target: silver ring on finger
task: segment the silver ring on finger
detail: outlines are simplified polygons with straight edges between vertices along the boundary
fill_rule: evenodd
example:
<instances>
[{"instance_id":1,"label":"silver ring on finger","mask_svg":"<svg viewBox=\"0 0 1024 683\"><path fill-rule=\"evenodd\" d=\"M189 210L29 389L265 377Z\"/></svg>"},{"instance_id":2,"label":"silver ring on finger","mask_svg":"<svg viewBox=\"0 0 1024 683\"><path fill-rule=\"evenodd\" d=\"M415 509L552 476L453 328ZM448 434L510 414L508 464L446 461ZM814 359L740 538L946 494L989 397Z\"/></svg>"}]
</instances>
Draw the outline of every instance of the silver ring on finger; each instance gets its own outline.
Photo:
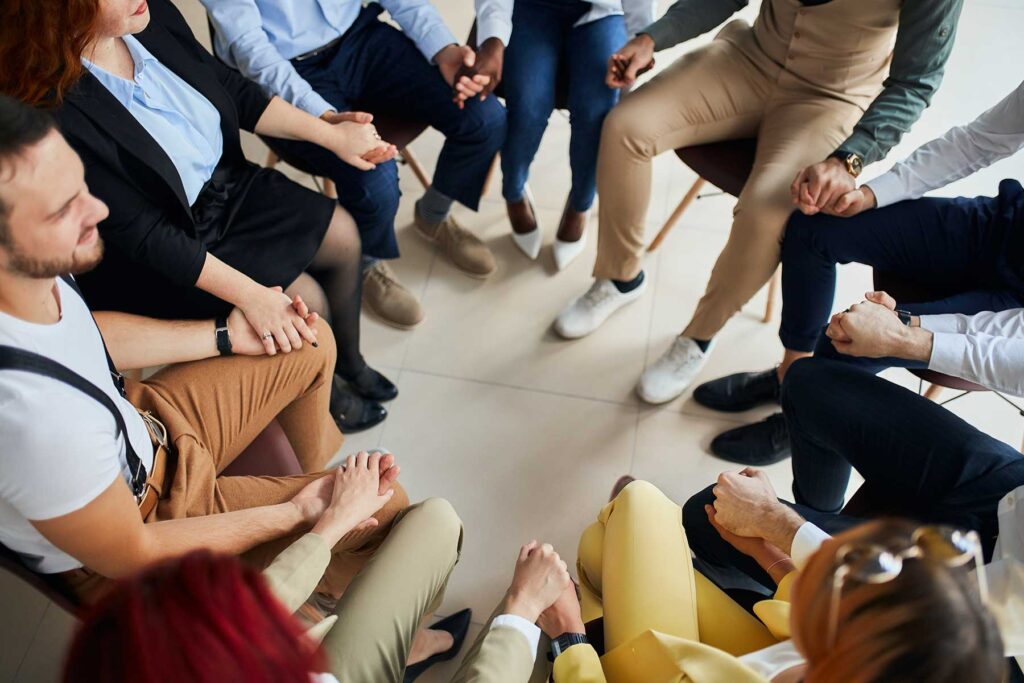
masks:
<instances>
[{"instance_id":1,"label":"silver ring on finger","mask_svg":"<svg viewBox=\"0 0 1024 683\"><path fill-rule=\"evenodd\" d=\"M271 339L273 339L273 334L269 332L268 332L263 335L262 334L262 339L266 340Z\"/></svg>"}]
</instances>

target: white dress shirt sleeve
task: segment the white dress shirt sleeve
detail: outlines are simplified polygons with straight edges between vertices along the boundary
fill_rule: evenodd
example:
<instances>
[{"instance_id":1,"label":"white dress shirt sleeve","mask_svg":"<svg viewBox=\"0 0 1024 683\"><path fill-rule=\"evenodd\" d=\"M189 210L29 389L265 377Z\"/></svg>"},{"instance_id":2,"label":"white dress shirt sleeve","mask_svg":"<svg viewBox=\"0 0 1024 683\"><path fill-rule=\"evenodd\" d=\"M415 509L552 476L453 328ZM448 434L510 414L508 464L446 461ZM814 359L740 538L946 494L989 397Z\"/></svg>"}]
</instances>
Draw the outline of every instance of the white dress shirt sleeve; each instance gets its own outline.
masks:
<instances>
[{"instance_id":1,"label":"white dress shirt sleeve","mask_svg":"<svg viewBox=\"0 0 1024 683\"><path fill-rule=\"evenodd\" d=\"M508 46L512 31L512 20L514 0L475 0L475 5L477 25L477 46L482 45L485 40L494 37L498 38L504 45Z\"/></svg>"},{"instance_id":2,"label":"white dress shirt sleeve","mask_svg":"<svg viewBox=\"0 0 1024 683\"><path fill-rule=\"evenodd\" d=\"M462 43L451 32L435 8L426 0L380 0L381 4L405 33L415 44L428 61L432 61L435 55L443 48L449 45Z\"/></svg>"},{"instance_id":3,"label":"white dress shirt sleeve","mask_svg":"<svg viewBox=\"0 0 1024 683\"><path fill-rule=\"evenodd\" d=\"M622 7L627 28L628 36L631 38L640 32L645 28L654 22L657 6L656 0L622 0Z\"/></svg>"},{"instance_id":4,"label":"white dress shirt sleeve","mask_svg":"<svg viewBox=\"0 0 1024 683\"><path fill-rule=\"evenodd\" d=\"M983 312L972 316L954 315L920 316L921 327L933 333L932 353L928 365L929 369L968 380L994 390L1024 397L1024 308L998 312Z\"/></svg>"},{"instance_id":5,"label":"white dress shirt sleeve","mask_svg":"<svg viewBox=\"0 0 1024 683\"><path fill-rule=\"evenodd\" d=\"M866 183L876 195L878 208L905 200L919 198L929 191L940 188L973 173L1015 153L1024 147L1024 82L1009 95L970 124L953 128L943 136L925 144L885 174Z\"/></svg>"},{"instance_id":6,"label":"white dress shirt sleeve","mask_svg":"<svg viewBox=\"0 0 1024 683\"><path fill-rule=\"evenodd\" d=\"M520 616L508 614L504 614L495 617L491 622L490 629L502 627L509 628L520 632L527 640L532 657L535 659L538 650L541 633L540 628Z\"/></svg>"},{"instance_id":7,"label":"white dress shirt sleeve","mask_svg":"<svg viewBox=\"0 0 1024 683\"><path fill-rule=\"evenodd\" d=\"M806 521L798 530L793 539L791 547L791 558L797 570L803 570L810 558L831 536L812 523Z\"/></svg>"},{"instance_id":8,"label":"white dress shirt sleeve","mask_svg":"<svg viewBox=\"0 0 1024 683\"><path fill-rule=\"evenodd\" d=\"M299 75L289 60L285 58L271 42L263 28L261 13L254 0L201 0L209 14L217 35L215 48L222 59L235 66L243 75L259 84L268 94L277 96L312 115L318 117L335 108L315 91L309 83Z\"/></svg>"}]
</instances>

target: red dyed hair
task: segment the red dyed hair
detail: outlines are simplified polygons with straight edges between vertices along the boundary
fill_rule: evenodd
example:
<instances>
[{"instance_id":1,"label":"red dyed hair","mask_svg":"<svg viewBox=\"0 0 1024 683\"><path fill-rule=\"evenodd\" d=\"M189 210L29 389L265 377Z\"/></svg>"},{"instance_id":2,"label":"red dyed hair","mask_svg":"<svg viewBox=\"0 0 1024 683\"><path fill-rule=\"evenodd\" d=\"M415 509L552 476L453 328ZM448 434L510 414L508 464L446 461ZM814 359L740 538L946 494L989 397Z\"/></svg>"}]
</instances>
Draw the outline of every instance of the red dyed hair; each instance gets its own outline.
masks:
<instances>
[{"instance_id":1,"label":"red dyed hair","mask_svg":"<svg viewBox=\"0 0 1024 683\"><path fill-rule=\"evenodd\" d=\"M80 59L92 36L92 31L99 9L99 0L1 0L0 5L0 70L0 92L33 105L55 106L61 102L68 89L82 76L83 68Z\"/></svg>"},{"instance_id":2,"label":"red dyed hair","mask_svg":"<svg viewBox=\"0 0 1024 683\"><path fill-rule=\"evenodd\" d=\"M327 671L326 660L319 647L304 635L304 629L273 596L260 573L233 558L200 551L154 567L120 583L85 615L72 643L65 666L64 683L164 683L310 683L311 673Z\"/></svg>"}]
</instances>

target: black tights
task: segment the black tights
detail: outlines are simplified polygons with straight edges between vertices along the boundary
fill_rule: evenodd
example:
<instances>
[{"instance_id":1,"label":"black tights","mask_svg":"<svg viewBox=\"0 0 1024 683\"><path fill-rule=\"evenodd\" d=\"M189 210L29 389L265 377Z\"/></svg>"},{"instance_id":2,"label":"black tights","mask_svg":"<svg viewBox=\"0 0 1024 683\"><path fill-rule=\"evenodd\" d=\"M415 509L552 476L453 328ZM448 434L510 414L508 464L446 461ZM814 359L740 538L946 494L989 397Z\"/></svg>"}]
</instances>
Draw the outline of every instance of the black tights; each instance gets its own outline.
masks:
<instances>
[{"instance_id":1,"label":"black tights","mask_svg":"<svg viewBox=\"0 0 1024 683\"><path fill-rule=\"evenodd\" d=\"M337 361L336 372L344 378L350 378L362 371L366 363L360 352L360 324L362 277L361 244L358 232L352 219L346 212L337 209L322 243L308 271L300 276L286 291L291 296L300 295L311 310L315 311L329 323L335 336L337 348Z\"/></svg>"}]
</instances>

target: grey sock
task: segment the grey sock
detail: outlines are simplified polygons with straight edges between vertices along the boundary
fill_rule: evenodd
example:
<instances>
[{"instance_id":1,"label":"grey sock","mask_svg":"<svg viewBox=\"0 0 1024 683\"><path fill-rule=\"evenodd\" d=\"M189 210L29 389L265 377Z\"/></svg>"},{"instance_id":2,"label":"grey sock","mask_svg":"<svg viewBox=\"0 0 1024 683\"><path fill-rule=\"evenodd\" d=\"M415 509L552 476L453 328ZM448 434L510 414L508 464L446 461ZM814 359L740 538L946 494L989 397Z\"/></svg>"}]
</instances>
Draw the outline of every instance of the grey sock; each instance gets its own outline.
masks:
<instances>
[{"instance_id":1,"label":"grey sock","mask_svg":"<svg viewBox=\"0 0 1024 683\"><path fill-rule=\"evenodd\" d=\"M431 225L435 225L440 223L448 217L453 201L452 199L441 193L432 186L424 193L422 198L417 201L415 206L417 215L425 222Z\"/></svg>"}]
</instances>

